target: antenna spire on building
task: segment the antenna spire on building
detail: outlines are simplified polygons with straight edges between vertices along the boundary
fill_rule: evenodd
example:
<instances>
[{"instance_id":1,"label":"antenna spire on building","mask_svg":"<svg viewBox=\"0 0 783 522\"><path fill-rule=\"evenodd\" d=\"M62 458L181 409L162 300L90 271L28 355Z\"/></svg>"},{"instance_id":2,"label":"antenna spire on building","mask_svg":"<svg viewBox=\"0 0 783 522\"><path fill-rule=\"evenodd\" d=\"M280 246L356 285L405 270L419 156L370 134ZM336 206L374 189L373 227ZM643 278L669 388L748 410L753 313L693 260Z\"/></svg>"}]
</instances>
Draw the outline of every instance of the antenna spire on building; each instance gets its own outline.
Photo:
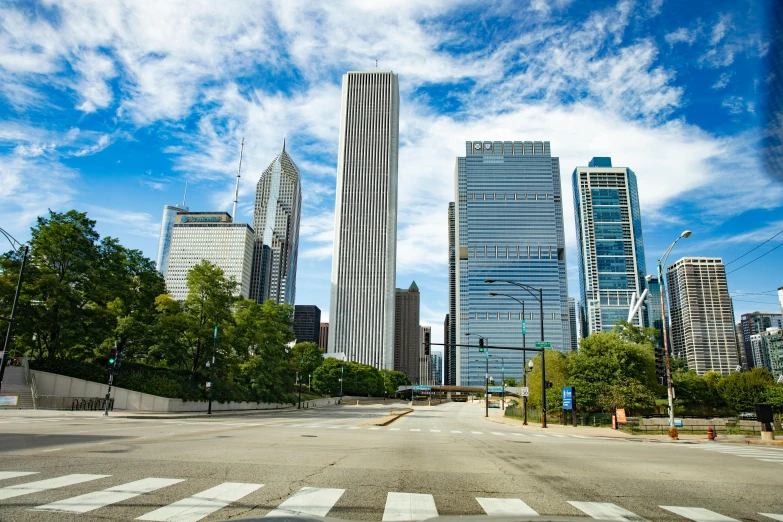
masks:
<instances>
[{"instance_id":1,"label":"antenna spire on building","mask_svg":"<svg viewBox=\"0 0 783 522\"><path fill-rule=\"evenodd\" d=\"M183 208L187 208L186 205L187 190L188 186L188 182L186 181L184 192L182 207Z\"/></svg>"},{"instance_id":2,"label":"antenna spire on building","mask_svg":"<svg viewBox=\"0 0 783 522\"><path fill-rule=\"evenodd\" d=\"M239 186L241 174L241 167L243 151L244 141L244 136L241 143L240 157L236 184L235 195L234 203L233 208L232 218L236 221L236 217L238 200L238 196Z\"/></svg>"},{"instance_id":3,"label":"antenna spire on building","mask_svg":"<svg viewBox=\"0 0 783 522\"><path fill-rule=\"evenodd\" d=\"M286 133L284 133L283 146L282 150L284 151L282 152L285 152L286 138Z\"/></svg>"}]
</instances>

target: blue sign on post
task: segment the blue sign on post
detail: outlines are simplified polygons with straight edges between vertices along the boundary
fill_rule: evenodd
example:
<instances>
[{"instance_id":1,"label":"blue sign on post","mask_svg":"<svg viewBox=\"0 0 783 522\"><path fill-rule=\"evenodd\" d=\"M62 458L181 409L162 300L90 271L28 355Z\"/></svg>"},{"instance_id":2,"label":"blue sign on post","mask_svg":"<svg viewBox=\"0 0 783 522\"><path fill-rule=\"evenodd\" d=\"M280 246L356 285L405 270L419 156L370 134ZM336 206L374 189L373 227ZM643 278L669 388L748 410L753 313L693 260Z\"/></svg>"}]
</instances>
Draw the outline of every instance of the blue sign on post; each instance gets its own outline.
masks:
<instances>
[{"instance_id":1,"label":"blue sign on post","mask_svg":"<svg viewBox=\"0 0 783 522\"><path fill-rule=\"evenodd\" d=\"M525 335L526 333L526 321L524 320L522 320L522 334Z\"/></svg>"},{"instance_id":2,"label":"blue sign on post","mask_svg":"<svg viewBox=\"0 0 783 522\"><path fill-rule=\"evenodd\" d=\"M573 409L574 387L563 387L562 390L562 408L565 410L569 410Z\"/></svg>"}]
</instances>

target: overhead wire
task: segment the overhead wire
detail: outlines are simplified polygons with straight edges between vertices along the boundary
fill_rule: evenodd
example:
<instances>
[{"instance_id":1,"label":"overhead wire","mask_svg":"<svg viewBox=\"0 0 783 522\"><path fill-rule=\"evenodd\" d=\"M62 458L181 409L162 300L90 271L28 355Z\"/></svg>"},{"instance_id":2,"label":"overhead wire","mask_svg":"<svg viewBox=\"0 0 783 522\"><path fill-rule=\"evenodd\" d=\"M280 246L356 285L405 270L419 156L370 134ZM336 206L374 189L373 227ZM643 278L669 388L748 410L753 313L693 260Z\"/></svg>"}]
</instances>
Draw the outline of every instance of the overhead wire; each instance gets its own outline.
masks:
<instances>
[{"instance_id":1,"label":"overhead wire","mask_svg":"<svg viewBox=\"0 0 783 522\"><path fill-rule=\"evenodd\" d=\"M774 251L783 246L783 242L780 243L780 244L770 250L739 267L729 272L727 272L727 275L737 271L743 268L764 257Z\"/></svg>"},{"instance_id":2,"label":"overhead wire","mask_svg":"<svg viewBox=\"0 0 783 522\"><path fill-rule=\"evenodd\" d=\"M783 229L771 237L755 247L738 257L726 263L724 266L727 266L735 262L756 250L762 246L775 238L783 233Z\"/></svg>"}]
</instances>

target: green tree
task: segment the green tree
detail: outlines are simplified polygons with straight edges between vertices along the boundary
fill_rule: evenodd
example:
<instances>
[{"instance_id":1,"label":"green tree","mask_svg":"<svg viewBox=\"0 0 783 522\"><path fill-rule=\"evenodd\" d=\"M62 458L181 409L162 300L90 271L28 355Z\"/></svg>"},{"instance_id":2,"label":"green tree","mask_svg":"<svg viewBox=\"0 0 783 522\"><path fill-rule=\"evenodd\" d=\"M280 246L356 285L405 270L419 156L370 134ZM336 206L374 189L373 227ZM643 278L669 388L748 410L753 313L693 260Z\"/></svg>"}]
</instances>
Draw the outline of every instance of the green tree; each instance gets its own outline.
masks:
<instances>
[{"instance_id":1,"label":"green tree","mask_svg":"<svg viewBox=\"0 0 783 522\"><path fill-rule=\"evenodd\" d=\"M326 395L338 395L340 391L340 378L343 377L343 395L366 396L382 397L384 393L384 379L380 372L375 368L371 366L353 362L343 362L333 358L327 358L319 368L313 373L313 387L319 393ZM344 373L341 372L344 367Z\"/></svg>"},{"instance_id":2,"label":"green tree","mask_svg":"<svg viewBox=\"0 0 783 522\"><path fill-rule=\"evenodd\" d=\"M307 382L307 376L312 374L323 362L322 351L315 343L309 342L295 344L292 349L292 358L296 371L300 372L303 377L302 382Z\"/></svg>"},{"instance_id":3,"label":"green tree","mask_svg":"<svg viewBox=\"0 0 783 522\"><path fill-rule=\"evenodd\" d=\"M603 332L593 334L582 340L579 351L570 353L567 359L566 370L569 385L576 386L577 404L590 410L607 410L609 405L615 403L617 398L626 395L622 390L639 390L628 381L634 381L650 390L657 390L653 345L649 343L639 344L625 340L616 332ZM613 391L612 386L618 386Z\"/></svg>"},{"instance_id":4,"label":"green tree","mask_svg":"<svg viewBox=\"0 0 783 522\"><path fill-rule=\"evenodd\" d=\"M762 402L769 403L772 407L774 412L779 413L783 413L783 386L779 385L774 385L772 386L767 386L764 393Z\"/></svg>"},{"instance_id":5,"label":"green tree","mask_svg":"<svg viewBox=\"0 0 783 522\"><path fill-rule=\"evenodd\" d=\"M517 386L517 381L515 378L511 377L505 379L505 385L509 387L513 387Z\"/></svg>"},{"instance_id":6,"label":"green tree","mask_svg":"<svg viewBox=\"0 0 783 522\"><path fill-rule=\"evenodd\" d=\"M411 384L407 377L403 372L383 369L385 370L379 370L383 378L387 396L395 396L399 387Z\"/></svg>"},{"instance_id":7,"label":"green tree","mask_svg":"<svg viewBox=\"0 0 783 522\"><path fill-rule=\"evenodd\" d=\"M553 387L547 390L547 409L554 412L562 410L562 397L561 388L567 386L566 357L563 353L553 350L545 350L546 364L546 380L553 383ZM541 404L541 354L531 359L533 362L533 370L527 374L527 382L529 390L529 395L528 400L530 405L540 408Z\"/></svg>"},{"instance_id":8,"label":"green tree","mask_svg":"<svg viewBox=\"0 0 783 522\"><path fill-rule=\"evenodd\" d=\"M746 372L738 372L732 373L719 381L717 388L728 406L735 410L736 412L755 411L755 404L763 401L768 387L776 385L774 379L768 370L761 368L755 368Z\"/></svg>"}]
</instances>

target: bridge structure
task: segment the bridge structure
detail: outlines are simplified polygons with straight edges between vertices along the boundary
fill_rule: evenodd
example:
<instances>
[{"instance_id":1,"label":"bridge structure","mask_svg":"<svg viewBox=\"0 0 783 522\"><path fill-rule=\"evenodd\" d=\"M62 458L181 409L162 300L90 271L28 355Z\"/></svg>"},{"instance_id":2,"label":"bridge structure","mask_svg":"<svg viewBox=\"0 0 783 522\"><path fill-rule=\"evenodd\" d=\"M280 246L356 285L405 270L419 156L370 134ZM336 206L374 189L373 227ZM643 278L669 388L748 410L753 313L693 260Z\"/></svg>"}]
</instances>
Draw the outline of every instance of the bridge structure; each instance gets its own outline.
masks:
<instances>
[{"instance_id":1,"label":"bridge structure","mask_svg":"<svg viewBox=\"0 0 783 522\"><path fill-rule=\"evenodd\" d=\"M446 385L416 386L405 385L398 387L397 391L402 394L410 394L414 392L423 394L444 393L484 393L486 389L485 386L468 386ZM505 389L505 395L517 397L522 397L522 387L506 387ZM499 386L489 386L489 393L503 394L503 388Z\"/></svg>"}]
</instances>

